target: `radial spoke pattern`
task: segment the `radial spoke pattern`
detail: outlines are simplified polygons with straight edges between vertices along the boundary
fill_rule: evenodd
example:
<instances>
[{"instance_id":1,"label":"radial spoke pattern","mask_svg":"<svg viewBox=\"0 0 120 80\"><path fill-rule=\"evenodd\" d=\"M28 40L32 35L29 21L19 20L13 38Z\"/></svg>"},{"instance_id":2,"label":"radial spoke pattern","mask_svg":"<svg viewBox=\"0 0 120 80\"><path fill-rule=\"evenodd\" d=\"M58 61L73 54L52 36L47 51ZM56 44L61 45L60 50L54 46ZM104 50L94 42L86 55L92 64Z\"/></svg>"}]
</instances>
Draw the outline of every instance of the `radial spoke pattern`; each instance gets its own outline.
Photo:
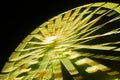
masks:
<instances>
[{"instance_id":1,"label":"radial spoke pattern","mask_svg":"<svg viewBox=\"0 0 120 80\"><path fill-rule=\"evenodd\" d=\"M2 70L0 74L0 80L95 80L94 78L99 76L100 75L104 77L96 80L119 80L120 76L120 70L117 70L119 63L117 66L116 64L117 68L113 67L112 68L112 64L109 64L111 65L104 63L110 61L111 63L114 62L118 63L120 60L120 25L119 27L120 21L120 5L115 3L107 2L97 2L99 3L94 3L88 4L69 10L54 17L41 25L32 32L22 41L11 55ZM65 71L68 76L65 76Z\"/></svg>"}]
</instances>

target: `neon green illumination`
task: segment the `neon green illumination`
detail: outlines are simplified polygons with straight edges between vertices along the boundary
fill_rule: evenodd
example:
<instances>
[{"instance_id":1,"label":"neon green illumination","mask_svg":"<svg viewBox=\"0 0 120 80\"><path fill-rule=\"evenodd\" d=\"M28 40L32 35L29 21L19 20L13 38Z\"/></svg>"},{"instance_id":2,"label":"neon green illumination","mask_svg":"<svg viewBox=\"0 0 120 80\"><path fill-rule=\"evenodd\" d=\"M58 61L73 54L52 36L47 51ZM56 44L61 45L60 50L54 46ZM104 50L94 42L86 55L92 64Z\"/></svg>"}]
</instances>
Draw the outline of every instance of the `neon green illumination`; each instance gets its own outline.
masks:
<instances>
[{"instance_id":1,"label":"neon green illumination","mask_svg":"<svg viewBox=\"0 0 120 80\"><path fill-rule=\"evenodd\" d=\"M107 79L105 78L110 78L110 80L119 80L120 76L120 70L112 69L112 67L105 64L99 61L99 60L120 61L120 55L112 55L116 52L120 52L120 47L116 45L120 45L120 40L116 38L120 33L120 26L115 25L120 23L120 5L116 3L106 2L99 2L97 3L92 3L80 6L62 13L50 19L41 25L33 31L22 41L11 55L9 58L9 62L6 62L0 74L0 80L66 80L66 78L65 74L67 74L69 79L70 78L74 80L87 80L87 75L89 80L95 80L90 77L97 73L98 73L105 76L103 80ZM116 39L111 39L111 37L113 38L114 37ZM98 61L95 60L98 59Z\"/></svg>"}]
</instances>

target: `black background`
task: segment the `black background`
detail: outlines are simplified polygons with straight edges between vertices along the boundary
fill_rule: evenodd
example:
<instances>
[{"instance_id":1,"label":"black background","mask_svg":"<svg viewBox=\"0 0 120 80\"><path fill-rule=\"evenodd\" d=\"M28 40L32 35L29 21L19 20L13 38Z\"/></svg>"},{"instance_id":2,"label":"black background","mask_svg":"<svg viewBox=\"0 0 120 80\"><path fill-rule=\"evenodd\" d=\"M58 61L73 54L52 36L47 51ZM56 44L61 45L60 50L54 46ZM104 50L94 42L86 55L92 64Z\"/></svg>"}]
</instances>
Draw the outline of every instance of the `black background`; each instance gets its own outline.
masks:
<instances>
[{"instance_id":1,"label":"black background","mask_svg":"<svg viewBox=\"0 0 120 80\"><path fill-rule=\"evenodd\" d=\"M7 60L10 55L18 45L27 35L44 22L53 17L63 12L68 10L79 6L85 4L93 2L99 2L106 1L108 1L107 0L41 0L37 1L33 0L25 1L21 1L15 0L17 1L4 1L0 3L1 4L0 15L1 22L0 29L0 62L0 68L1 70L4 64ZM113 1L115 0L108 0L109 1L107 2L111 2L120 3L120 1L119 0Z\"/></svg>"}]
</instances>

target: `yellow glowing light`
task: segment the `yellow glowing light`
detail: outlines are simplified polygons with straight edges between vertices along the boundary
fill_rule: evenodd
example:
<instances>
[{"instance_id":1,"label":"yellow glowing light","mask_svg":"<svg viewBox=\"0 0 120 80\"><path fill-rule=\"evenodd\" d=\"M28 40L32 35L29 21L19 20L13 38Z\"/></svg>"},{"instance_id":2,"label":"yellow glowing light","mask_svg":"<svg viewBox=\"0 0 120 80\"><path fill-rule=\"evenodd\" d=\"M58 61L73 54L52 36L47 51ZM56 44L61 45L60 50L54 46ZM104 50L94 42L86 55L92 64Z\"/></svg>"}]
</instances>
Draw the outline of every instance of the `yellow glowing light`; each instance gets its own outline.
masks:
<instances>
[{"instance_id":1,"label":"yellow glowing light","mask_svg":"<svg viewBox=\"0 0 120 80\"><path fill-rule=\"evenodd\" d=\"M98 67L96 66L91 66L93 67L88 67L85 71L89 73L93 73L98 71Z\"/></svg>"},{"instance_id":2,"label":"yellow glowing light","mask_svg":"<svg viewBox=\"0 0 120 80\"><path fill-rule=\"evenodd\" d=\"M54 42L56 38L56 36L49 36L51 37L46 37L46 38L43 42L43 44L49 44Z\"/></svg>"},{"instance_id":3,"label":"yellow glowing light","mask_svg":"<svg viewBox=\"0 0 120 80\"><path fill-rule=\"evenodd\" d=\"M117 79L113 79L116 80L120 80L119 78L115 78Z\"/></svg>"},{"instance_id":4,"label":"yellow glowing light","mask_svg":"<svg viewBox=\"0 0 120 80\"><path fill-rule=\"evenodd\" d=\"M81 60L77 60L75 63L78 65L82 65L86 63L88 61L85 59L79 59Z\"/></svg>"}]
</instances>

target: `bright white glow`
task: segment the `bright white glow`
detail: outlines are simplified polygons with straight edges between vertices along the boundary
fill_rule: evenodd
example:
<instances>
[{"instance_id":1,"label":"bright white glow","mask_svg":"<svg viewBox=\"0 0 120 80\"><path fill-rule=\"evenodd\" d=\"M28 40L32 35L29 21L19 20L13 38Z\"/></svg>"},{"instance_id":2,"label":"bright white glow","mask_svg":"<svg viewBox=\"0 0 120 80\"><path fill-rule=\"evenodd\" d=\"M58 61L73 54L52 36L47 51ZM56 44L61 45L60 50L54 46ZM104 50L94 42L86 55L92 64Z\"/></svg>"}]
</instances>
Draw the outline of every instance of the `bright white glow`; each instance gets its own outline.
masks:
<instances>
[{"instance_id":1,"label":"bright white glow","mask_svg":"<svg viewBox=\"0 0 120 80\"><path fill-rule=\"evenodd\" d=\"M99 64L91 67L88 67L85 71L89 73L93 73L99 71L97 70L106 71L111 69L103 65Z\"/></svg>"},{"instance_id":2,"label":"bright white glow","mask_svg":"<svg viewBox=\"0 0 120 80\"><path fill-rule=\"evenodd\" d=\"M43 44L48 44L53 43L56 38L56 36L49 36L51 37L46 37L46 38L43 42Z\"/></svg>"},{"instance_id":3,"label":"bright white glow","mask_svg":"<svg viewBox=\"0 0 120 80\"><path fill-rule=\"evenodd\" d=\"M97 66L91 66L93 67L88 67L85 71L89 73L93 73L98 71L98 70Z\"/></svg>"},{"instance_id":4,"label":"bright white glow","mask_svg":"<svg viewBox=\"0 0 120 80\"><path fill-rule=\"evenodd\" d=\"M104 71L110 70L111 69L101 64L97 65L96 65L99 70Z\"/></svg>"},{"instance_id":5,"label":"bright white glow","mask_svg":"<svg viewBox=\"0 0 120 80\"><path fill-rule=\"evenodd\" d=\"M82 65L86 63L87 62L86 59L79 59L81 60L77 60L75 63L78 65Z\"/></svg>"},{"instance_id":6,"label":"bright white glow","mask_svg":"<svg viewBox=\"0 0 120 80\"><path fill-rule=\"evenodd\" d=\"M92 66L96 65L97 63L94 61L88 58L84 58L84 59L77 60L76 63L78 65L88 64Z\"/></svg>"}]
</instances>

